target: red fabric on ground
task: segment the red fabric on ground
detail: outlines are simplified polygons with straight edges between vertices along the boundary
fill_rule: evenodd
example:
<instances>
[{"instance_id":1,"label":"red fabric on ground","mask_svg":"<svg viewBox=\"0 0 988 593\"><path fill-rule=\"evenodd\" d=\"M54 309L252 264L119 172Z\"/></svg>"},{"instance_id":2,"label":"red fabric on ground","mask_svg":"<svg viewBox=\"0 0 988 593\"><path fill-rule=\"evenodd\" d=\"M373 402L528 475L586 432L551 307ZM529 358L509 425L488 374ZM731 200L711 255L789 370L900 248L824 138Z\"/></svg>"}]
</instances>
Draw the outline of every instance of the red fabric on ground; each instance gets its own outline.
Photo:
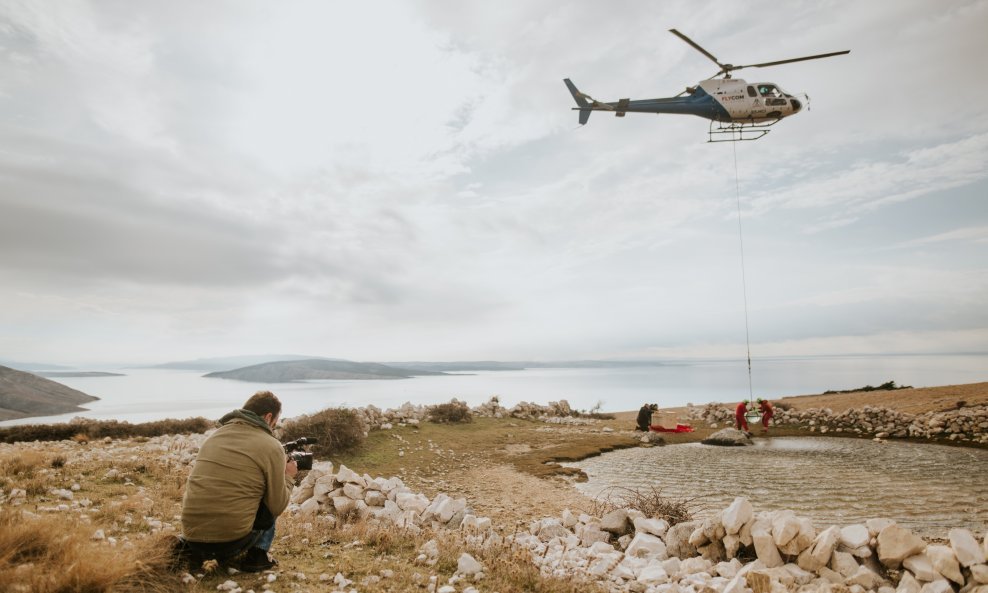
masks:
<instances>
[{"instance_id":1,"label":"red fabric on ground","mask_svg":"<svg viewBox=\"0 0 988 593\"><path fill-rule=\"evenodd\" d=\"M674 428L665 428L661 426L652 424L654 425L650 425L650 430L654 432L682 433L688 432L692 432L695 430L689 425L679 424Z\"/></svg>"}]
</instances>

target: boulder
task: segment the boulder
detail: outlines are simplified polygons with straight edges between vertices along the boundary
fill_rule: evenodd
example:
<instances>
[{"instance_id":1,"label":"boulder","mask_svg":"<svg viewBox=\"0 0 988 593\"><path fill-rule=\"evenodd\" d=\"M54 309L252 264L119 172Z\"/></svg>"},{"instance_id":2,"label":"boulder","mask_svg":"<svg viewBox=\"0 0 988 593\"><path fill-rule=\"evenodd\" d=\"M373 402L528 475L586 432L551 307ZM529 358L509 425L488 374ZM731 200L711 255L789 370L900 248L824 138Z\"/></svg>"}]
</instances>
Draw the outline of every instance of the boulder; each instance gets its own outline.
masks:
<instances>
[{"instance_id":1,"label":"boulder","mask_svg":"<svg viewBox=\"0 0 988 593\"><path fill-rule=\"evenodd\" d=\"M732 428L726 428L712 434L701 442L706 445L723 446L746 446L754 444L747 434L739 430Z\"/></svg>"},{"instance_id":2,"label":"boulder","mask_svg":"<svg viewBox=\"0 0 988 593\"><path fill-rule=\"evenodd\" d=\"M942 576L960 585L964 585L965 581L960 569L960 565L951 547L943 545L928 545L925 552L929 558L934 569Z\"/></svg>"},{"instance_id":3,"label":"boulder","mask_svg":"<svg viewBox=\"0 0 988 593\"><path fill-rule=\"evenodd\" d=\"M969 566L973 581L980 584L988 584L988 564L980 564L976 565Z\"/></svg>"},{"instance_id":4,"label":"boulder","mask_svg":"<svg viewBox=\"0 0 988 593\"><path fill-rule=\"evenodd\" d=\"M733 535L739 533L741 529L753 516L753 508L750 502L744 497L736 497L730 506L721 513L721 521L728 535Z\"/></svg>"},{"instance_id":5,"label":"boulder","mask_svg":"<svg viewBox=\"0 0 988 593\"><path fill-rule=\"evenodd\" d=\"M888 568L898 568L904 559L922 552L926 547L926 542L908 530L893 524L888 524L878 535L877 540L878 556L880 561Z\"/></svg>"},{"instance_id":6,"label":"boulder","mask_svg":"<svg viewBox=\"0 0 988 593\"><path fill-rule=\"evenodd\" d=\"M986 555L984 551L978 543L973 534L967 529L956 528L950 530L948 535L951 547L952 547L958 561L962 566L967 567L977 564L984 564L986 561Z\"/></svg>"},{"instance_id":7,"label":"boulder","mask_svg":"<svg viewBox=\"0 0 988 593\"><path fill-rule=\"evenodd\" d=\"M774 543L778 546L783 546L795 537L800 531L800 524L793 511L788 510L784 510L776 513L772 521L772 532Z\"/></svg>"},{"instance_id":8,"label":"boulder","mask_svg":"<svg viewBox=\"0 0 988 593\"><path fill-rule=\"evenodd\" d=\"M909 572L904 572L901 577L895 593L920 593L922 586Z\"/></svg>"},{"instance_id":9,"label":"boulder","mask_svg":"<svg viewBox=\"0 0 988 593\"><path fill-rule=\"evenodd\" d=\"M844 578L848 578L856 572L859 566L857 561L854 556L846 552L834 551L830 563L830 567L835 571L841 574Z\"/></svg>"},{"instance_id":10,"label":"boulder","mask_svg":"<svg viewBox=\"0 0 988 593\"><path fill-rule=\"evenodd\" d=\"M883 579L877 574L865 566L859 566L858 570L845 582L850 585L859 585L868 590L873 591L878 589L883 583Z\"/></svg>"},{"instance_id":11,"label":"boulder","mask_svg":"<svg viewBox=\"0 0 988 593\"><path fill-rule=\"evenodd\" d=\"M633 524L636 531L648 533L656 536L661 537L666 533L669 528L669 523L663 519L659 519L638 517L634 519Z\"/></svg>"},{"instance_id":12,"label":"boulder","mask_svg":"<svg viewBox=\"0 0 988 593\"><path fill-rule=\"evenodd\" d=\"M600 523L600 529L601 529L617 536L621 536L629 533L633 530L633 525L625 509L616 509L602 516Z\"/></svg>"},{"instance_id":13,"label":"boulder","mask_svg":"<svg viewBox=\"0 0 988 593\"><path fill-rule=\"evenodd\" d=\"M755 526L753 526L751 534L757 558L768 568L778 567L784 564L772 536L762 523L756 522ZM749 587L753 588L749 580Z\"/></svg>"},{"instance_id":14,"label":"boulder","mask_svg":"<svg viewBox=\"0 0 988 593\"><path fill-rule=\"evenodd\" d=\"M903 567L912 573L918 580L926 582L930 582L940 577L939 573L936 572L929 557L925 552L907 558L902 562Z\"/></svg>"},{"instance_id":15,"label":"boulder","mask_svg":"<svg viewBox=\"0 0 988 593\"><path fill-rule=\"evenodd\" d=\"M929 583L924 584L921 589L921 593L954 593L952 585L945 579L939 579Z\"/></svg>"},{"instance_id":16,"label":"boulder","mask_svg":"<svg viewBox=\"0 0 988 593\"><path fill-rule=\"evenodd\" d=\"M648 557L663 560L667 557L667 551L665 543L659 537L643 532L639 532L633 538L625 551L625 554L632 557Z\"/></svg>"},{"instance_id":17,"label":"boulder","mask_svg":"<svg viewBox=\"0 0 988 593\"><path fill-rule=\"evenodd\" d=\"M816 571L827 565L835 551L837 544L841 537L841 531L837 526L832 526L819 534L814 540L812 545L799 554L797 562L798 566L803 569L809 571Z\"/></svg>"},{"instance_id":18,"label":"boulder","mask_svg":"<svg viewBox=\"0 0 988 593\"><path fill-rule=\"evenodd\" d=\"M676 524L669 528L664 538L667 548L667 553L671 556L679 558L688 558L694 556L697 552L695 547L688 543L690 535L701 523L700 521L689 521Z\"/></svg>"},{"instance_id":19,"label":"boulder","mask_svg":"<svg viewBox=\"0 0 988 593\"><path fill-rule=\"evenodd\" d=\"M462 553L457 562L457 574L471 577L483 571L483 567L477 560L467 553Z\"/></svg>"},{"instance_id":20,"label":"boulder","mask_svg":"<svg viewBox=\"0 0 988 593\"><path fill-rule=\"evenodd\" d=\"M868 545L872 537L866 525L861 524L856 524L841 528L840 544L849 549L859 548Z\"/></svg>"}]
</instances>

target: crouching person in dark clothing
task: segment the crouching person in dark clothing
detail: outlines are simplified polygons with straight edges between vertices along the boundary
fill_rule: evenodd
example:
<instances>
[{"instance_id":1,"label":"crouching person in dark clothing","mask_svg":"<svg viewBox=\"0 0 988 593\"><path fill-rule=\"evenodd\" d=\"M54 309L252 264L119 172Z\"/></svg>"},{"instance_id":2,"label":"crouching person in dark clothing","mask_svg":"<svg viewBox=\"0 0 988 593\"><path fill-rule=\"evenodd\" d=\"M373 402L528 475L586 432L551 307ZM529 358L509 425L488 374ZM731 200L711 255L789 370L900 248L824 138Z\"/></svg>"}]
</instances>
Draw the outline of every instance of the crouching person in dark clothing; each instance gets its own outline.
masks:
<instances>
[{"instance_id":1,"label":"crouching person in dark clothing","mask_svg":"<svg viewBox=\"0 0 988 593\"><path fill-rule=\"evenodd\" d=\"M261 391L251 397L242 408L225 415L220 421L221 426L203 442L187 482L181 517L183 534L179 540L178 557L194 566L211 558L224 563L239 560L240 571L257 572L273 568L277 563L269 554L275 532L275 520L287 507L298 469L295 461L287 456L280 442L272 435L281 413L281 402L270 391Z\"/></svg>"},{"instance_id":2,"label":"crouching person in dark clothing","mask_svg":"<svg viewBox=\"0 0 988 593\"><path fill-rule=\"evenodd\" d=\"M653 413L658 410L657 404L644 404L638 413L636 424L636 430L638 431L649 432Z\"/></svg>"}]
</instances>

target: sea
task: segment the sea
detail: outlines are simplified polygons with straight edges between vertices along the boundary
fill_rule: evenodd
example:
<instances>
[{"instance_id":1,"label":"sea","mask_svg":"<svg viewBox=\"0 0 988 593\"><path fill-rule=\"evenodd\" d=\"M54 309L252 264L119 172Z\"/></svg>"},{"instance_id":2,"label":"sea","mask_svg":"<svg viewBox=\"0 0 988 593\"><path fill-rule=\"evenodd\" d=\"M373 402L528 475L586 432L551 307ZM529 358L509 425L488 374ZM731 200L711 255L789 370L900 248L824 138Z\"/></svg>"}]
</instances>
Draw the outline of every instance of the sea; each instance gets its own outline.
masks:
<instances>
[{"instance_id":1,"label":"sea","mask_svg":"<svg viewBox=\"0 0 988 593\"><path fill-rule=\"evenodd\" d=\"M506 408L523 401L542 404L565 399L575 410L636 411L643 403L656 403L663 408L715 402L733 402L753 396L772 399L794 395L820 394L828 390L844 390L894 381L899 385L923 387L988 381L988 354L837 356L753 359L750 374L746 360L687 360L663 362L650 366L591 368L540 368L506 371L483 371L392 380L303 381L283 383L256 383L204 377L202 371L143 368L88 368L83 370L118 373L122 376L62 377L51 379L100 399L85 405L86 411L0 422L0 426L66 422L78 417L136 423L170 418L177 419L201 416L214 420L240 405L257 390L271 390L282 400L284 418L311 413L330 407L397 407L403 404L438 404L456 398L473 406L497 396Z\"/></svg>"}]
</instances>

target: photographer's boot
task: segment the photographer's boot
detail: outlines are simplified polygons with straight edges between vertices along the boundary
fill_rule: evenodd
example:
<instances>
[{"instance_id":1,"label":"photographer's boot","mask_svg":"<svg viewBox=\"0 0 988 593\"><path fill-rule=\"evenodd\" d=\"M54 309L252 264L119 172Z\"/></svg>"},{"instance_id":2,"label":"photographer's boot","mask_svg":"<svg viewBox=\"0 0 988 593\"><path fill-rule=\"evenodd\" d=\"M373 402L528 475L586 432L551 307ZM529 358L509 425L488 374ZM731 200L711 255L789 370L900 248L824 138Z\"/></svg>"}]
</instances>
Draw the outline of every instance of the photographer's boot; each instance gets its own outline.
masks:
<instances>
[{"instance_id":1,"label":"photographer's boot","mask_svg":"<svg viewBox=\"0 0 988 593\"><path fill-rule=\"evenodd\" d=\"M260 572L272 569L278 564L276 560L271 557L268 552L259 548L254 547L249 549L244 555L240 563L240 570L243 572Z\"/></svg>"}]
</instances>

